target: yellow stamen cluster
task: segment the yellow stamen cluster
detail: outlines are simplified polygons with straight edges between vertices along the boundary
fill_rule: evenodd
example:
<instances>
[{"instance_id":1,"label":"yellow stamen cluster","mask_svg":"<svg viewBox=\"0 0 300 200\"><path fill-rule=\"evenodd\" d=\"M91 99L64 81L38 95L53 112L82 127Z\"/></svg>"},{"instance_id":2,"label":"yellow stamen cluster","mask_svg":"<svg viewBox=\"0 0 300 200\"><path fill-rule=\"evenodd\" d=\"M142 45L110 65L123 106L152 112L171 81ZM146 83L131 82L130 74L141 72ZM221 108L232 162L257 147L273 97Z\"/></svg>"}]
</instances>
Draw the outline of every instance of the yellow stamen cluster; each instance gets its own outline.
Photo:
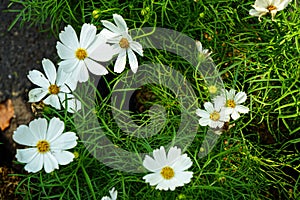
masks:
<instances>
[{"instance_id":1,"label":"yellow stamen cluster","mask_svg":"<svg viewBox=\"0 0 300 200\"><path fill-rule=\"evenodd\" d=\"M214 112L210 114L210 119L214 121L218 121L220 118L220 113L215 111Z\"/></svg>"},{"instance_id":2,"label":"yellow stamen cluster","mask_svg":"<svg viewBox=\"0 0 300 200\"><path fill-rule=\"evenodd\" d=\"M232 99L228 100L227 99L226 106L228 107L235 108L236 104L235 104L234 100L230 100Z\"/></svg>"},{"instance_id":3,"label":"yellow stamen cluster","mask_svg":"<svg viewBox=\"0 0 300 200\"><path fill-rule=\"evenodd\" d=\"M217 91L218 90L216 86L212 85L208 87L208 89L211 94L215 94Z\"/></svg>"},{"instance_id":4,"label":"yellow stamen cluster","mask_svg":"<svg viewBox=\"0 0 300 200\"><path fill-rule=\"evenodd\" d=\"M49 93L51 94L55 94L55 95L59 93L60 89L57 85L50 85L48 89Z\"/></svg>"},{"instance_id":5,"label":"yellow stamen cluster","mask_svg":"<svg viewBox=\"0 0 300 200\"><path fill-rule=\"evenodd\" d=\"M50 151L50 144L45 140L40 140L39 142L38 140L37 146L36 144L38 151L38 152L42 153L46 153L46 152Z\"/></svg>"},{"instance_id":6,"label":"yellow stamen cluster","mask_svg":"<svg viewBox=\"0 0 300 200\"><path fill-rule=\"evenodd\" d=\"M168 180L174 177L175 173L173 169L171 167L167 166L163 168L160 173L161 173L161 174L163 178Z\"/></svg>"},{"instance_id":7,"label":"yellow stamen cluster","mask_svg":"<svg viewBox=\"0 0 300 200\"><path fill-rule=\"evenodd\" d=\"M75 53L75 55L79 60L83 60L88 57L87 51L86 50L82 48L78 48Z\"/></svg>"},{"instance_id":8,"label":"yellow stamen cluster","mask_svg":"<svg viewBox=\"0 0 300 200\"><path fill-rule=\"evenodd\" d=\"M122 38L119 43L119 44L121 48L125 48L125 49L129 48L129 43L127 39L126 38Z\"/></svg>"},{"instance_id":9,"label":"yellow stamen cluster","mask_svg":"<svg viewBox=\"0 0 300 200\"><path fill-rule=\"evenodd\" d=\"M266 8L270 11L275 10L278 8L276 6L272 5L271 5Z\"/></svg>"}]
</instances>

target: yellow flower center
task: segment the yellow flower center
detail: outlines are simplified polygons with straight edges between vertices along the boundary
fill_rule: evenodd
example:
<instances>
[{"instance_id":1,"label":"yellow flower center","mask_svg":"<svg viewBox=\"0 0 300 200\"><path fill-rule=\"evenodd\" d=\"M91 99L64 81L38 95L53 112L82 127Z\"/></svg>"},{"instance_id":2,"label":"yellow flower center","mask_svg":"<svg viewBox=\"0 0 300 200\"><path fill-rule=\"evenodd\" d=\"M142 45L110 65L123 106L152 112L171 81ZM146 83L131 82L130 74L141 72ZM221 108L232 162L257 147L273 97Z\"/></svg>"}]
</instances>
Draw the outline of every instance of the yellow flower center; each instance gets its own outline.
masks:
<instances>
[{"instance_id":1,"label":"yellow flower center","mask_svg":"<svg viewBox=\"0 0 300 200\"><path fill-rule=\"evenodd\" d=\"M49 151L50 151L50 144L45 140L40 140L39 142L38 140L37 146L36 144L39 153L45 153Z\"/></svg>"},{"instance_id":2,"label":"yellow flower center","mask_svg":"<svg viewBox=\"0 0 300 200\"><path fill-rule=\"evenodd\" d=\"M86 50L82 48L78 48L75 53L76 57L80 60L83 60L88 57L87 51Z\"/></svg>"},{"instance_id":3,"label":"yellow flower center","mask_svg":"<svg viewBox=\"0 0 300 200\"><path fill-rule=\"evenodd\" d=\"M127 39L126 38L122 38L119 43L120 47L123 48L127 49L129 47L129 43Z\"/></svg>"},{"instance_id":4,"label":"yellow flower center","mask_svg":"<svg viewBox=\"0 0 300 200\"><path fill-rule=\"evenodd\" d=\"M216 86L212 85L213 86L209 86L208 89L211 94L215 94L217 91L218 90Z\"/></svg>"},{"instance_id":5,"label":"yellow flower center","mask_svg":"<svg viewBox=\"0 0 300 200\"><path fill-rule=\"evenodd\" d=\"M57 85L50 85L48 89L48 90L50 93L51 94L55 94L55 95L59 93L60 89Z\"/></svg>"},{"instance_id":6,"label":"yellow flower center","mask_svg":"<svg viewBox=\"0 0 300 200\"><path fill-rule=\"evenodd\" d=\"M226 106L228 107L235 108L236 104L235 104L234 100L230 100L232 99L228 100L227 99Z\"/></svg>"},{"instance_id":7,"label":"yellow flower center","mask_svg":"<svg viewBox=\"0 0 300 200\"><path fill-rule=\"evenodd\" d=\"M174 177L175 173L173 169L171 167L167 166L163 168L160 173L161 173L161 174L163 178L168 180Z\"/></svg>"},{"instance_id":8,"label":"yellow flower center","mask_svg":"<svg viewBox=\"0 0 300 200\"><path fill-rule=\"evenodd\" d=\"M272 5L271 5L266 8L270 11L275 10L278 8L276 6Z\"/></svg>"},{"instance_id":9,"label":"yellow flower center","mask_svg":"<svg viewBox=\"0 0 300 200\"><path fill-rule=\"evenodd\" d=\"M220 113L215 111L214 112L210 114L210 119L212 119L214 121L218 121L220 118Z\"/></svg>"}]
</instances>

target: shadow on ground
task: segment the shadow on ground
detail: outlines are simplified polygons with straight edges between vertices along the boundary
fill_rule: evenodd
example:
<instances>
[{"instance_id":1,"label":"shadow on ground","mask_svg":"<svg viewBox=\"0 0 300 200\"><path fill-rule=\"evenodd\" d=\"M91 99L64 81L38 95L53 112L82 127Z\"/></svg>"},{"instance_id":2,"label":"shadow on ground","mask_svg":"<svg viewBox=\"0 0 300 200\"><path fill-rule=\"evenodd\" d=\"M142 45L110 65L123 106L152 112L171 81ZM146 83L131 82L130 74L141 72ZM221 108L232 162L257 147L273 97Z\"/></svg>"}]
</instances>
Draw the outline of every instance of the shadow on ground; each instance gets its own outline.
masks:
<instances>
[{"instance_id":1,"label":"shadow on ground","mask_svg":"<svg viewBox=\"0 0 300 200\"><path fill-rule=\"evenodd\" d=\"M10 174L22 172L22 165L15 165L15 151L16 145L11 138L13 132L19 125L28 123L33 117L28 100L27 93L33 86L27 78L28 71L33 69L42 70L41 62L43 58L47 58L52 59L56 58L56 51L55 47L56 43L56 39L48 33L42 33L35 27L29 27L27 23L21 28L19 23L8 32L8 28L15 18L16 13L11 13L6 11L9 4L9 0L0 0L0 19L1 21L0 32L0 102L1 102L7 99L12 99L15 110L15 117L12 119L10 127L4 131L0 131L0 143L0 199L18 199L18 197L14 195L14 190L18 183L19 179Z\"/></svg>"}]
</instances>

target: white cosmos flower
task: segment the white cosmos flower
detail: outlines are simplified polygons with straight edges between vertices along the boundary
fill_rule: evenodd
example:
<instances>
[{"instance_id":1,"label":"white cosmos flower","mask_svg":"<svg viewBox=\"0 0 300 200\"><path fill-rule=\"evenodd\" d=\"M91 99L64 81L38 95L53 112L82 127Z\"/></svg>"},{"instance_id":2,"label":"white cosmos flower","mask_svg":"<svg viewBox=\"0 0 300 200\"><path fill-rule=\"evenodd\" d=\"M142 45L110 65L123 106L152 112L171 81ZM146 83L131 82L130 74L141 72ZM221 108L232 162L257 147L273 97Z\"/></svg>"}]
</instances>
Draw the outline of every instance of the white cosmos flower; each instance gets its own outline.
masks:
<instances>
[{"instance_id":1,"label":"white cosmos flower","mask_svg":"<svg viewBox=\"0 0 300 200\"><path fill-rule=\"evenodd\" d=\"M103 196L101 200L116 200L117 198L117 190L116 192L115 188L112 188L109 192L111 197L105 196L104 198Z\"/></svg>"},{"instance_id":2,"label":"white cosmos flower","mask_svg":"<svg viewBox=\"0 0 300 200\"><path fill-rule=\"evenodd\" d=\"M107 42L112 44L114 49L114 50L118 56L114 66L114 72L121 73L125 68L127 54L128 56L129 62L131 69L134 73L136 73L138 68L138 61L136 56L134 52L138 53L141 56L143 56L143 50L141 44L135 41L134 42L132 38L128 33L128 28L126 23L122 17L123 16L121 16L117 14L113 14L113 18L116 25L106 20L101 21L103 25L107 29L104 29L99 33L103 35L108 39Z\"/></svg>"},{"instance_id":3,"label":"white cosmos flower","mask_svg":"<svg viewBox=\"0 0 300 200\"><path fill-rule=\"evenodd\" d=\"M247 113L249 112L249 108L240 104L244 103L246 101L247 97L246 93L244 92L239 92L236 94L235 95L236 91L232 89L230 91L224 90L226 101L225 106L230 109L230 111L232 119L236 120L237 119L240 117L239 113Z\"/></svg>"},{"instance_id":4,"label":"white cosmos flower","mask_svg":"<svg viewBox=\"0 0 300 200\"><path fill-rule=\"evenodd\" d=\"M287 5L293 0L256 0L254 5L251 6L255 9L251 9L249 12L250 15L254 16L258 16L259 21L261 21L261 16L265 15L268 13L270 13L272 17L272 20L274 20L274 18L277 12L282 10L287 7Z\"/></svg>"},{"instance_id":5,"label":"white cosmos flower","mask_svg":"<svg viewBox=\"0 0 300 200\"><path fill-rule=\"evenodd\" d=\"M210 102L205 102L204 105L205 110L199 109L196 110L196 114L200 117L199 124L202 126L207 126L207 125L212 128L222 128L224 124L224 122L228 122L230 119L229 115L231 111L231 110L225 107L225 103L226 101L225 97L221 96L219 96L215 98L214 104L213 104Z\"/></svg>"},{"instance_id":6,"label":"white cosmos flower","mask_svg":"<svg viewBox=\"0 0 300 200\"><path fill-rule=\"evenodd\" d=\"M76 82L73 81L69 75L65 73L61 70L56 71L54 64L48 59L43 59L42 64L46 77L40 72L36 70L29 71L28 78L31 82L40 87L36 88L29 91L29 102L38 102L42 100L46 96L48 97L42 101L45 103L43 104L50 105L59 110L61 109L61 102L64 108L67 103L67 112L73 112L79 110L81 107L81 103L77 100L74 97L71 93L76 87Z\"/></svg>"},{"instance_id":7,"label":"white cosmos flower","mask_svg":"<svg viewBox=\"0 0 300 200\"><path fill-rule=\"evenodd\" d=\"M208 49L203 49L202 44L201 42L196 40L196 45L197 49L201 55L205 55L203 56L208 57L211 53L211 51L210 53Z\"/></svg>"},{"instance_id":8,"label":"white cosmos flower","mask_svg":"<svg viewBox=\"0 0 300 200\"><path fill-rule=\"evenodd\" d=\"M143 162L143 166L148 170L154 173L152 173L144 176L143 179L147 182L152 186L156 185L156 189L163 190L175 190L176 187L182 186L190 182L194 172L185 171L192 166L192 162L190 158L185 154L181 155L181 149L174 147L171 148L166 156L165 148L162 145L160 148L153 151L153 158L147 155L146 156Z\"/></svg>"},{"instance_id":9,"label":"white cosmos flower","mask_svg":"<svg viewBox=\"0 0 300 200\"><path fill-rule=\"evenodd\" d=\"M36 119L30 122L29 126L23 125L19 126L12 136L14 141L22 145L30 146L30 148L22 149L17 149L16 157L19 162L26 163L25 168L26 171L35 173L39 171L43 168L48 173L52 172L54 169L58 169L60 165L65 165L70 163L74 159L74 154L66 150L73 148L77 145L77 138L75 132L69 132L63 133L64 127L64 122L59 119L54 117L50 121L48 126L47 120L43 118Z\"/></svg>"},{"instance_id":10,"label":"white cosmos flower","mask_svg":"<svg viewBox=\"0 0 300 200\"><path fill-rule=\"evenodd\" d=\"M83 24L80 35L80 39L79 42L75 31L69 24L59 35L61 42L57 42L56 46L59 57L64 60L60 62L59 65L64 71L68 73L72 73L72 77L77 81L81 82L85 82L89 79L88 69L92 74L99 75L104 75L108 73L107 69L102 65L98 62L105 62L110 60L114 54L110 45L106 44L106 38L98 33L96 36L96 26L89 24Z\"/></svg>"}]
</instances>

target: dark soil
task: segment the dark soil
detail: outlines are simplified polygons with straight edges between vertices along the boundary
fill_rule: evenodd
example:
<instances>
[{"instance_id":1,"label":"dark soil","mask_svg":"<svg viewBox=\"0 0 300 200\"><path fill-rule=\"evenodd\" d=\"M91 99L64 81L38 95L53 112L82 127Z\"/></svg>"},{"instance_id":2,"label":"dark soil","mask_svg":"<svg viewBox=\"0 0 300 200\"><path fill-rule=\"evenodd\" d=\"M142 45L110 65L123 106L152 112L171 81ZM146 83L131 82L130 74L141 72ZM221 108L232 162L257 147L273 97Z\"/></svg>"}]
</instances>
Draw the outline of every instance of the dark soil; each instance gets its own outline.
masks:
<instances>
[{"instance_id":1,"label":"dark soil","mask_svg":"<svg viewBox=\"0 0 300 200\"><path fill-rule=\"evenodd\" d=\"M48 33L42 33L35 27L29 27L27 23L21 28L18 22L12 30L8 31L10 25L16 17L16 13L11 13L6 11L10 0L0 0L0 18L1 22L0 29L0 102L1 102L7 99L12 99L15 110L15 116L11 121L10 127L3 131L0 130L0 144L0 158L0 199L15 199L18 197L14 195L14 190L18 183L19 179L11 174L21 172L22 166L14 164L15 158L15 153L16 145L11 138L13 133L19 125L24 124L28 125L29 121L33 120L33 116L28 101L28 91L35 86L27 79L28 70L36 69L42 71L41 62L43 58L48 58L56 62L53 58L56 58L56 39ZM17 9L16 5L10 9Z\"/></svg>"}]
</instances>

